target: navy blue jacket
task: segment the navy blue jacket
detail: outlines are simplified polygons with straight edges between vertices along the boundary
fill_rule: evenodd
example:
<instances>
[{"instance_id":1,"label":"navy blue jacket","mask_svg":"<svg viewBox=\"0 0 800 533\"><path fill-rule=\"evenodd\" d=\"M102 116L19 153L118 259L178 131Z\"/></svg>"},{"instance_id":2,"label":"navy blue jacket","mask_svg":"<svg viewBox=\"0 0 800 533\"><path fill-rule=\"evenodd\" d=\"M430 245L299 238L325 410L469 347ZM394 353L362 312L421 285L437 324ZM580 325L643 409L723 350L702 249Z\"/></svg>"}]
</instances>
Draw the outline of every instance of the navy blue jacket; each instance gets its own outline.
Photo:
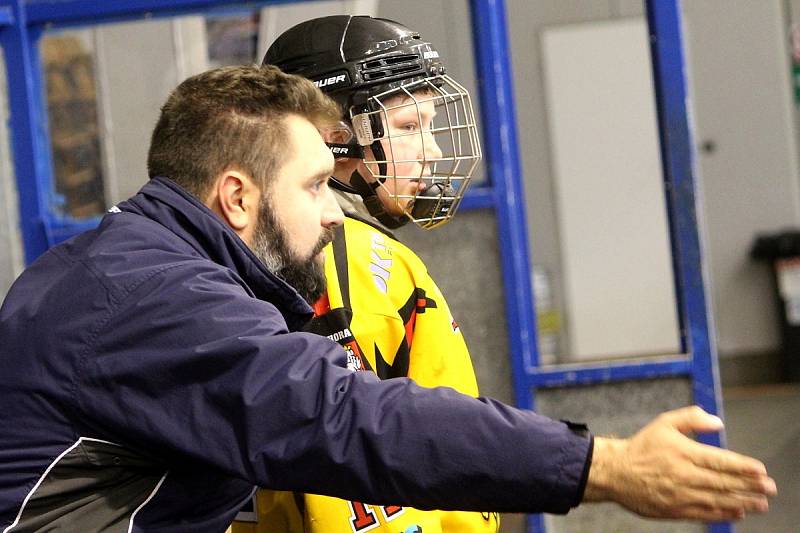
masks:
<instances>
[{"instance_id":1,"label":"navy blue jacket","mask_svg":"<svg viewBox=\"0 0 800 533\"><path fill-rule=\"evenodd\" d=\"M48 251L22 274L8 293L0 312L0 531L30 530L49 525L77 531L223 531L256 486L334 495L361 501L443 509L565 512L581 499L592 442L561 423L487 399L472 399L447 388L423 389L407 379L378 380L373 374L345 370L345 352L333 341L301 331L312 310L292 288L268 272L231 229L198 200L167 179L156 178L131 199L111 209L98 227Z\"/></svg>"}]
</instances>

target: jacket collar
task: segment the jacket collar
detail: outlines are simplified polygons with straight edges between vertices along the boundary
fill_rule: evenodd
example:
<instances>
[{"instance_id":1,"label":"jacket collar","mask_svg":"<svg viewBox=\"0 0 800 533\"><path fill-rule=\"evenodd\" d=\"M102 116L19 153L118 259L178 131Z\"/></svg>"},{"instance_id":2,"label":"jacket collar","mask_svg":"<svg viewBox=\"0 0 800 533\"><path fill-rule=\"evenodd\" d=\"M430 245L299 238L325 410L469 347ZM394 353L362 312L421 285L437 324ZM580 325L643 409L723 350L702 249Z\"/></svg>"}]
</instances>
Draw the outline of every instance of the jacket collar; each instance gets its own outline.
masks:
<instances>
[{"instance_id":1,"label":"jacket collar","mask_svg":"<svg viewBox=\"0 0 800 533\"><path fill-rule=\"evenodd\" d=\"M275 305L283 315L291 331L302 328L311 317L312 308L291 286L269 271L237 234L202 202L168 178L157 177L151 179L135 196L117 206L122 211L138 213L163 225L194 248L200 255L237 273L257 298Z\"/></svg>"}]
</instances>

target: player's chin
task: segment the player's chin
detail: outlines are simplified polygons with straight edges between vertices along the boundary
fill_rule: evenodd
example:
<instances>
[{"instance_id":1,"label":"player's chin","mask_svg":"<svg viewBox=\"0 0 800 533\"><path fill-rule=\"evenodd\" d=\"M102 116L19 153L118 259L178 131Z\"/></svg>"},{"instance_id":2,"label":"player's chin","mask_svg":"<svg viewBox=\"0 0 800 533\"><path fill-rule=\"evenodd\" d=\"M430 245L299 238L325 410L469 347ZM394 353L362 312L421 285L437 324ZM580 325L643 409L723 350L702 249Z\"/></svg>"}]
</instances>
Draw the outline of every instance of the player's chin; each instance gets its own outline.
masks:
<instances>
[{"instance_id":1,"label":"player's chin","mask_svg":"<svg viewBox=\"0 0 800 533\"><path fill-rule=\"evenodd\" d=\"M427 184L425 183L424 178L413 178L405 181L400 191L400 199L401 203L409 204L416 196L427 188Z\"/></svg>"},{"instance_id":2,"label":"player's chin","mask_svg":"<svg viewBox=\"0 0 800 533\"><path fill-rule=\"evenodd\" d=\"M404 214L410 209L414 196L413 192L397 198L396 202L392 202L392 205L387 209L391 214L395 216L399 216Z\"/></svg>"}]
</instances>

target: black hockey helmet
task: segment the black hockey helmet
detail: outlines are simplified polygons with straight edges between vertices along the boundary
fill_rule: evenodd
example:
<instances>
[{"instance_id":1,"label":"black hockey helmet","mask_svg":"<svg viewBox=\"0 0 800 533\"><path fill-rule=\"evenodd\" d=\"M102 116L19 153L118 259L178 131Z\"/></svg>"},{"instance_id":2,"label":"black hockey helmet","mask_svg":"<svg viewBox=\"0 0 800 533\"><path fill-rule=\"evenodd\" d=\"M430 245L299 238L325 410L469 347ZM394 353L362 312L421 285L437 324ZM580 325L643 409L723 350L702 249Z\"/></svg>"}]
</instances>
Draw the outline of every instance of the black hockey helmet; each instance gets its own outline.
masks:
<instances>
[{"instance_id":1,"label":"black hockey helmet","mask_svg":"<svg viewBox=\"0 0 800 533\"><path fill-rule=\"evenodd\" d=\"M366 16L335 15L305 21L284 32L269 48L262 62L277 66L286 73L301 75L311 80L322 90L337 101L346 112L354 104L364 104L357 99L358 92L365 91L372 94L389 90L410 79L431 77L445 74L445 68L432 44L422 40L419 34L394 21Z\"/></svg>"},{"instance_id":2,"label":"black hockey helmet","mask_svg":"<svg viewBox=\"0 0 800 533\"><path fill-rule=\"evenodd\" d=\"M480 148L470 99L467 91L447 75L437 50L417 33L394 21L366 16L337 15L318 18L300 23L280 35L267 51L263 63L277 66L286 73L304 76L339 103L353 133L347 142L328 143L336 157L364 158L363 147L370 146L379 170L371 173L376 180L370 184L357 172L352 176L350 185L334 182L340 188L360 195L372 215L388 227L398 227L410 219L422 227L429 228L448 221L454 213L480 157ZM447 145L449 156L425 159L426 165L441 169L425 176L428 187L421 193L406 198L405 216L395 216L386 212L374 191L388 179L420 179L420 176L388 175L388 166L394 168L391 149L392 133L385 131L387 112L393 108L385 105L386 100L399 94L408 95L415 106L421 101L412 95L419 90L427 91L436 105L444 108L439 120L447 123L432 129ZM393 195L399 205L402 198Z\"/></svg>"}]
</instances>

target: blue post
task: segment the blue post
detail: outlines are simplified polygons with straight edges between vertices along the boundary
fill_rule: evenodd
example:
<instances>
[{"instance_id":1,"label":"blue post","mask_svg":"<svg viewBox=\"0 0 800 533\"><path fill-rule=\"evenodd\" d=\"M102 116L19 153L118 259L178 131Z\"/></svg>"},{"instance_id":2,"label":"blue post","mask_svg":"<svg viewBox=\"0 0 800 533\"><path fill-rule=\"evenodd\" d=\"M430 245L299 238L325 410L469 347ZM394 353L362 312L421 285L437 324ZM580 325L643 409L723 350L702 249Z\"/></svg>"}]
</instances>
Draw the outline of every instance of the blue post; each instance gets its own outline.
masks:
<instances>
[{"instance_id":1,"label":"blue post","mask_svg":"<svg viewBox=\"0 0 800 533\"><path fill-rule=\"evenodd\" d=\"M518 146L510 58L507 33L505 4L503 0L472 0L472 23L475 47L476 67L481 106L481 122L484 135L484 150L490 179L496 200L498 232L505 290L510 352L514 354L513 369L517 406L532 408L532 400L523 376L539 363L536 345L534 304L532 298L524 195Z\"/></svg>"},{"instance_id":2,"label":"blue post","mask_svg":"<svg viewBox=\"0 0 800 533\"><path fill-rule=\"evenodd\" d=\"M650 29L651 47L661 142L661 151L669 209L673 256L683 335L684 350L691 355L691 370L695 403L707 411L722 416L722 408L718 366L712 326L705 291L702 250L698 228L698 208L692 163L693 147L688 118L686 85L679 0L649 0L647 4L647 15ZM724 443L724 434L710 434L699 437L702 442L719 446ZM717 533L733 531L730 524L710 525L710 530Z\"/></svg>"},{"instance_id":3,"label":"blue post","mask_svg":"<svg viewBox=\"0 0 800 533\"><path fill-rule=\"evenodd\" d=\"M534 398L526 375L538 366L535 312L531 283L525 199L518 145L505 4L504 0L471 0L471 14L474 49L481 107L481 119L484 135L484 148L489 176L495 194L498 233L503 276L508 336L516 403L521 408L534 409ZM530 515L529 525L530 531L544 531L542 515Z\"/></svg>"},{"instance_id":4,"label":"blue post","mask_svg":"<svg viewBox=\"0 0 800 533\"><path fill-rule=\"evenodd\" d=\"M49 244L44 219L45 203L52 189L44 186L43 177L50 177L49 148L42 126L45 122L45 105L41 85L40 64L36 45L38 34L28 28L23 0L1 0L0 8L10 16L10 25L0 26L0 43L3 49L7 71L14 74L7 76L9 108L9 126L12 138L13 166L18 187L20 222L26 260L28 264L46 250Z\"/></svg>"}]
</instances>

